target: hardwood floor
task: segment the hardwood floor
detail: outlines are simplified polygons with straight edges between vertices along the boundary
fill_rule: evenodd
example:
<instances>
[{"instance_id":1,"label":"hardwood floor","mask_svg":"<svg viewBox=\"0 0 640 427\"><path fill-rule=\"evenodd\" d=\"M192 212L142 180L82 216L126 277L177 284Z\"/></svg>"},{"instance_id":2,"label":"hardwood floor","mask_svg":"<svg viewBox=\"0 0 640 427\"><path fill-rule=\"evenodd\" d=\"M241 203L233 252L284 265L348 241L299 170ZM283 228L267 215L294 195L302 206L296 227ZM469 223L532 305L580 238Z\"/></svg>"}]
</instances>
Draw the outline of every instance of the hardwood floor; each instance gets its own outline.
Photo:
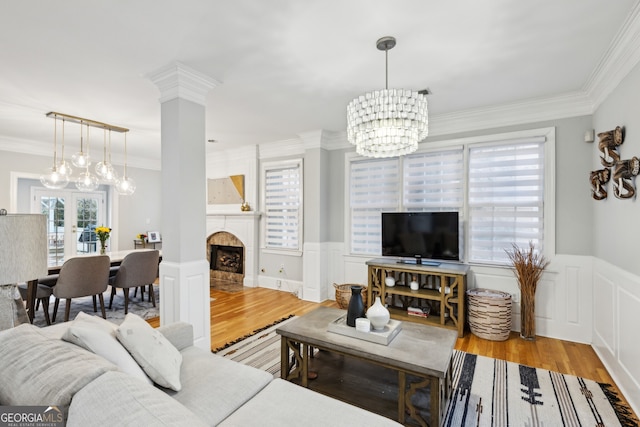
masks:
<instances>
[{"instance_id":1,"label":"hardwood floor","mask_svg":"<svg viewBox=\"0 0 640 427\"><path fill-rule=\"evenodd\" d=\"M334 301L329 300L319 304L301 300L289 293L262 288L245 288L240 292L230 292L211 289L210 296L215 299L211 303L211 348L216 349L226 344L289 315L302 315L314 309L320 305L334 307L338 307ZM613 380L592 348L588 345L538 336L535 341L527 341L520 339L518 333L512 332L508 340L500 342L481 339L467 331L464 337L457 340L456 349L484 356L507 360L513 362L568 374L615 385ZM159 325L158 319L149 321L155 327Z\"/></svg>"}]
</instances>

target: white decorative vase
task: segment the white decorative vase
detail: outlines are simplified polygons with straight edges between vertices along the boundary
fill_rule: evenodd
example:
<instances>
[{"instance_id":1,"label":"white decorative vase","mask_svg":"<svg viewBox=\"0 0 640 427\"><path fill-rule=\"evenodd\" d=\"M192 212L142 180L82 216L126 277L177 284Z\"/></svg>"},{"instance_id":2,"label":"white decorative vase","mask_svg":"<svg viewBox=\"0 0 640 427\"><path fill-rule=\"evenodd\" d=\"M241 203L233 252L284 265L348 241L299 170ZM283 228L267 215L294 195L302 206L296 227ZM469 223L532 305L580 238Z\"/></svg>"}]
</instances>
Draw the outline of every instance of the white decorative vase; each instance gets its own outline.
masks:
<instances>
[{"instance_id":1,"label":"white decorative vase","mask_svg":"<svg viewBox=\"0 0 640 427\"><path fill-rule=\"evenodd\" d=\"M412 280L410 283L410 289L416 291L414 290L419 290L419 284L416 280Z\"/></svg>"},{"instance_id":2,"label":"white decorative vase","mask_svg":"<svg viewBox=\"0 0 640 427\"><path fill-rule=\"evenodd\" d=\"M394 287L395 285L395 279L393 276L389 276L385 278L385 283L386 287Z\"/></svg>"},{"instance_id":3,"label":"white decorative vase","mask_svg":"<svg viewBox=\"0 0 640 427\"><path fill-rule=\"evenodd\" d=\"M374 331L382 331L389 321L390 317L390 314L387 308L382 305L380 297L376 297L375 303L367 310L366 315L370 322L372 327Z\"/></svg>"}]
</instances>

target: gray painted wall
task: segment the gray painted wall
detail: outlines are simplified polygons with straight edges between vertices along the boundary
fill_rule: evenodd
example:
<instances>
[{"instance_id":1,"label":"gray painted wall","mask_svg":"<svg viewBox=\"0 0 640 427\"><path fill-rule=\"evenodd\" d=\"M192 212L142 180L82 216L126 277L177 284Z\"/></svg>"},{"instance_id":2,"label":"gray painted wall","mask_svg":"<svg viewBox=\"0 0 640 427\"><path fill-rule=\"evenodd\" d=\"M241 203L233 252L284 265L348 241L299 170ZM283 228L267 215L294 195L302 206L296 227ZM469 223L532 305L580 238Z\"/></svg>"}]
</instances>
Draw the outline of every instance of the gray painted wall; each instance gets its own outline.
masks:
<instances>
[{"instance_id":1,"label":"gray painted wall","mask_svg":"<svg viewBox=\"0 0 640 427\"><path fill-rule=\"evenodd\" d=\"M594 236L593 246L595 256L636 275L640 275L640 264L638 260L638 242L640 242L640 203L637 196L633 199L620 200L613 196L613 185L610 181L607 187L609 195L607 199L600 201L590 200L590 210L594 211L592 232ZM640 91L640 66L636 66L607 98L600 106L594 115L594 127L597 133L614 129L617 125L624 126L626 132L624 142L618 149L622 160L629 159L635 156L640 157L640 102L638 95ZM591 170L595 170L605 168L600 164L597 140L591 151Z\"/></svg>"}]
</instances>

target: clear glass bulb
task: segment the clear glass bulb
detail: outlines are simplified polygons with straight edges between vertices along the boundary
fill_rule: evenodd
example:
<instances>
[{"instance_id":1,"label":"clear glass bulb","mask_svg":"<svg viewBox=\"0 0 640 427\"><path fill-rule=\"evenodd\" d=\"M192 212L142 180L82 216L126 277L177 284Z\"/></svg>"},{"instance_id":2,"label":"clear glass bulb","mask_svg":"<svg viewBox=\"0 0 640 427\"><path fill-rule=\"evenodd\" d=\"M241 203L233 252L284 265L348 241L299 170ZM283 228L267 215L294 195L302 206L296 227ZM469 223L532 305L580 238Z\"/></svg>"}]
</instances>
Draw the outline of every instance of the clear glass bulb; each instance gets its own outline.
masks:
<instances>
[{"instance_id":1,"label":"clear glass bulb","mask_svg":"<svg viewBox=\"0 0 640 427\"><path fill-rule=\"evenodd\" d=\"M97 163L95 167L95 171L98 176L103 177L107 175L108 171L111 166L108 162L104 161L102 161Z\"/></svg>"},{"instance_id":2,"label":"clear glass bulb","mask_svg":"<svg viewBox=\"0 0 640 427\"><path fill-rule=\"evenodd\" d=\"M125 195L132 195L135 191L136 188L135 181L131 178L124 176L123 179L119 180L116 185L116 189L120 194Z\"/></svg>"},{"instance_id":3,"label":"clear glass bulb","mask_svg":"<svg viewBox=\"0 0 640 427\"><path fill-rule=\"evenodd\" d=\"M99 185L98 179L93 175L87 171L82 173L81 173L79 177L76 181L76 187L81 191L93 191L97 189Z\"/></svg>"},{"instance_id":4,"label":"clear glass bulb","mask_svg":"<svg viewBox=\"0 0 640 427\"><path fill-rule=\"evenodd\" d=\"M117 183L118 179L118 176L116 171L110 163L106 173L103 177L104 181L108 182L109 183Z\"/></svg>"},{"instance_id":5,"label":"clear glass bulb","mask_svg":"<svg viewBox=\"0 0 640 427\"><path fill-rule=\"evenodd\" d=\"M44 174L40 176L40 180L43 185L47 188L52 189L60 189L65 188L69 181L68 175L64 175L60 173L56 167L46 169Z\"/></svg>"},{"instance_id":6,"label":"clear glass bulb","mask_svg":"<svg viewBox=\"0 0 640 427\"><path fill-rule=\"evenodd\" d=\"M72 175L73 171L70 164L64 160L63 160L58 164L57 169L58 173L66 176L69 177Z\"/></svg>"},{"instance_id":7,"label":"clear glass bulb","mask_svg":"<svg viewBox=\"0 0 640 427\"><path fill-rule=\"evenodd\" d=\"M90 157L88 153L85 153L81 151L72 155L72 164L77 167L80 168L86 168L89 164L90 166Z\"/></svg>"}]
</instances>

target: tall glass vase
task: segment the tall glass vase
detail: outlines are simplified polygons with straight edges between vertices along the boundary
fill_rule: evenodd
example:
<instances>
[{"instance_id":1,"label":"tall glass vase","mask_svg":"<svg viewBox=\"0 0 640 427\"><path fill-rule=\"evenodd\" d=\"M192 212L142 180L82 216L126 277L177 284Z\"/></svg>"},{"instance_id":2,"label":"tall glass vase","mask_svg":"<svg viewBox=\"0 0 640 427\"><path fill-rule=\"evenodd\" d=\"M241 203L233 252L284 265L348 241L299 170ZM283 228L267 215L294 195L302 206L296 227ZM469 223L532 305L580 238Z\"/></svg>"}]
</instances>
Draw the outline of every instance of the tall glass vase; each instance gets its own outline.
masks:
<instances>
[{"instance_id":1,"label":"tall glass vase","mask_svg":"<svg viewBox=\"0 0 640 427\"><path fill-rule=\"evenodd\" d=\"M101 239L100 246L100 253L101 255L105 255L106 253L106 242L102 240Z\"/></svg>"},{"instance_id":2,"label":"tall glass vase","mask_svg":"<svg viewBox=\"0 0 640 427\"><path fill-rule=\"evenodd\" d=\"M535 294L525 292L521 292L521 330L520 335L522 339L533 341L536 337L535 322Z\"/></svg>"}]
</instances>

